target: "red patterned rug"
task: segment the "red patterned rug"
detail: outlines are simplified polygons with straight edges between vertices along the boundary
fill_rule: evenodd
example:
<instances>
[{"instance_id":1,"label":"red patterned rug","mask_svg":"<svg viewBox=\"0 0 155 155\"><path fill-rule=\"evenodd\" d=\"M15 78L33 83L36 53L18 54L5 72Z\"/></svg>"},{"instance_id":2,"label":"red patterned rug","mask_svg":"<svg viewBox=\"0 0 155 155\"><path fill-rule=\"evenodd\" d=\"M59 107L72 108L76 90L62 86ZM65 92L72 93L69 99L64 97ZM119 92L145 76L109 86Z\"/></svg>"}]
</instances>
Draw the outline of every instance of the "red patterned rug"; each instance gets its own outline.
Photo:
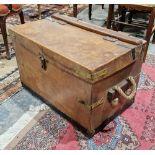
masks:
<instances>
[{"instance_id":1,"label":"red patterned rug","mask_svg":"<svg viewBox=\"0 0 155 155\"><path fill-rule=\"evenodd\" d=\"M135 103L127 110L120 116L110 123L101 131L95 135L91 138L89 138L84 135L68 121L51 109L48 109L46 113L40 118L34 118L38 121L35 123L30 123L28 129L24 129L25 131L21 131L17 137L8 145L7 149L49 149L64 150L68 149L77 150L81 149L100 150L111 149L109 150L120 149L137 149L146 150L155 149L155 67L152 60L152 64L144 64L142 68L141 76L136 96Z\"/></svg>"}]
</instances>

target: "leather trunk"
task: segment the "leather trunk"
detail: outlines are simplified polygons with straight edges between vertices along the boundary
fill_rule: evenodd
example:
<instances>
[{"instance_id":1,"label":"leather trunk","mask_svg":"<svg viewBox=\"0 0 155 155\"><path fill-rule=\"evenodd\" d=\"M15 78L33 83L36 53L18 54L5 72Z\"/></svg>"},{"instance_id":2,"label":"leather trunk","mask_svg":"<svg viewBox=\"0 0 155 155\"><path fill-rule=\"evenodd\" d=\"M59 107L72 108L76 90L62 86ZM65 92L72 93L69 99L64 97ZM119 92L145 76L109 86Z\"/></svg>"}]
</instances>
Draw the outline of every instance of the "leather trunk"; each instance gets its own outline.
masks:
<instances>
[{"instance_id":1,"label":"leather trunk","mask_svg":"<svg viewBox=\"0 0 155 155\"><path fill-rule=\"evenodd\" d=\"M52 105L86 129L87 129L89 133L94 133L97 128L102 124L106 124L110 120L114 118L127 107L133 103L141 69L146 42L137 38L129 36L121 32L117 32L104 28L83 22L74 18L56 14L50 19L46 19L20 25L14 27L9 30L12 38L15 49L17 61L19 69L21 81L24 85L46 100Z\"/></svg>"}]
</instances>

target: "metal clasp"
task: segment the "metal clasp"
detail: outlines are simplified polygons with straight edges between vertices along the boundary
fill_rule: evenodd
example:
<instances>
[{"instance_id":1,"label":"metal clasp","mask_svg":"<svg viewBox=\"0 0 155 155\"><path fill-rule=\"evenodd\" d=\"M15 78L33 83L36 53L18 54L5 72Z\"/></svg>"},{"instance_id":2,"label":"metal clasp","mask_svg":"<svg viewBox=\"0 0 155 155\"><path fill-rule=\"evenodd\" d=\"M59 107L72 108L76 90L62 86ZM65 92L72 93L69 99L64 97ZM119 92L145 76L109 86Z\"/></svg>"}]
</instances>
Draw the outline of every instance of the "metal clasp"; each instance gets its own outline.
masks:
<instances>
[{"instance_id":1,"label":"metal clasp","mask_svg":"<svg viewBox=\"0 0 155 155\"><path fill-rule=\"evenodd\" d=\"M44 55L42 53L39 58L40 58L41 65L42 69L47 70L47 62L49 61L46 60Z\"/></svg>"}]
</instances>

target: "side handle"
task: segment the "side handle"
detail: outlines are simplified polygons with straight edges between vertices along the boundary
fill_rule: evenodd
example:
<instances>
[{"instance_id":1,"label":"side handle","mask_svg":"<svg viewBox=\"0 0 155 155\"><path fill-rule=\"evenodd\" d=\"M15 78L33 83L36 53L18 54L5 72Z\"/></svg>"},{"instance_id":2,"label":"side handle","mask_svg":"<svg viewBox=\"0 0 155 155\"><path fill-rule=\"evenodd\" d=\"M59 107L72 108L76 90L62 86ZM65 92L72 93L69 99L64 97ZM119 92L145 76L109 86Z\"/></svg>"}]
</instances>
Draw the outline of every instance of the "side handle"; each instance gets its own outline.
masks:
<instances>
[{"instance_id":1,"label":"side handle","mask_svg":"<svg viewBox=\"0 0 155 155\"><path fill-rule=\"evenodd\" d=\"M110 102L113 106L117 106L119 102L119 98L122 97L127 100L132 100L134 97L136 93L136 83L133 77L131 76L129 77L128 78L128 79L123 81L118 85L114 86L113 88L108 91L108 96L107 96L108 98L109 104Z\"/></svg>"}]
</instances>

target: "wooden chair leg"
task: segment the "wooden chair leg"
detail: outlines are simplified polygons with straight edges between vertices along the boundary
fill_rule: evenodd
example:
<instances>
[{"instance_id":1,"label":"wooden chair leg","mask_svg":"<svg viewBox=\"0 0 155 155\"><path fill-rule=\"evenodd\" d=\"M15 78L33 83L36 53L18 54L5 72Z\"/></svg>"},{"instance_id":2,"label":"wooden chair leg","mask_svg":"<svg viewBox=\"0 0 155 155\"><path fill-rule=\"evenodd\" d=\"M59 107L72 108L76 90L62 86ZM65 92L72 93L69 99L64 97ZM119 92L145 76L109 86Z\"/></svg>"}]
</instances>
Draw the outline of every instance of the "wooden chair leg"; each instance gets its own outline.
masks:
<instances>
[{"instance_id":1,"label":"wooden chair leg","mask_svg":"<svg viewBox=\"0 0 155 155\"><path fill-rule=\"evenodd\" d=\"M73 4L73 17L77 17L77 4Z\"/></svg>"},{"instance_id":2,"label":"wooden chair leg","mask_svg":"<svg viewBox=\"0 0 155 155\"><path fill-rule=\"evenodd\" d=\"M155 44L155 32L154 30L153 36L152 43Z\"/></svg>"},{"instance_id":3,"label":"wooden chair leg","mask_svg":"<svg viewBox=\"0 0 155 155\"><path fill-rule=\"evenodd\" d=\"M19 14L20 20L22 25L23 24L25 23L24 19L24 15L22 9Z\"/></svg>"},{"instance_id":4,"label":"wooden chair leg","mask_svg":"<svg viewBox=\"0 0 155 155\"><path fill-rule=\"evenodd\" d=\"M41 19L41 4L37 4L38 9L39 19Z\"/></svg>"},{"instance_id":5,"label":"wooden chair leg","mask_svg":"<svg viewBox=\"0 0 155 155\"><path fill-rule=\"evenodd\" d=\"M88 12L89 20L91 20L92 12L92 4L89 4L89 11Z\"/></svg>"},{"instance_id":6,"label":"wooden chair leg","mask_svg":"<svg viewBox=\"0 0 155 155\"><path fill-rule=\"evenodd\" d=\"M128 19L128 23L131 24L132 23L133 13L134 12L130 12L129 15Z\"/></svg>"},{"instance_id":7,"label":"wooden chair leg","mask_svg":"<svg viewBox=\"0 0 155 155\"><path fill-rule=\"evenodd\" d=\"M0 20L0 25L2 36L3 36L4 44L6 51L7 59L10 60L11 59L11 55L9 51L9 49L7 37L6 24L6 17L1 17Z\"/></svg>"},{"instance_id":8,"label":"wooden chair leg","mask_svg":"<svg viewBox=\"0 0 155 155\"><path fill-rule=\"evenodd\" d=\"M147 41L147 45L145 50L144 57L143 61L145 61L146 57L149 44L152 32L152 30L154 23L155 9L151 12L149 19L149 23L146 34L145 39Z\"/></svg>"},{"instance_id":9,"label":"wooden chair leg","mask_svg":"<svg viewBox=\"0 0 155 155\"><path fill-rule=\"evenodd\" d=\"M155 44L155 24L152 30L153 39L152 40L152 44Z\"/></svg>"},{"instance_id":10,"label":"wooden chair leg","mask_svg":"<svg viewBox=\"0 0 155 155\"><path fill-rule=\"evenodd\" d=\"M121 11L121 16L120 20L121 22L125 22L126 15L126 11L127 10L123 9ZM124 25L123 24L119 24L118 27L118 31L123 31Z\"/></svg>"},{"instance_id":11,"label":"wooden chair leg","mask_svg":"<svg viewBox=\"0 0 155 155\"><path fill-rule=\"evenodd\" d=\"M108 14L107 23L107 28L110 29L111 29L111 24L114 17L114 4L109 4Z\"/></svg>"}]
</instances>

